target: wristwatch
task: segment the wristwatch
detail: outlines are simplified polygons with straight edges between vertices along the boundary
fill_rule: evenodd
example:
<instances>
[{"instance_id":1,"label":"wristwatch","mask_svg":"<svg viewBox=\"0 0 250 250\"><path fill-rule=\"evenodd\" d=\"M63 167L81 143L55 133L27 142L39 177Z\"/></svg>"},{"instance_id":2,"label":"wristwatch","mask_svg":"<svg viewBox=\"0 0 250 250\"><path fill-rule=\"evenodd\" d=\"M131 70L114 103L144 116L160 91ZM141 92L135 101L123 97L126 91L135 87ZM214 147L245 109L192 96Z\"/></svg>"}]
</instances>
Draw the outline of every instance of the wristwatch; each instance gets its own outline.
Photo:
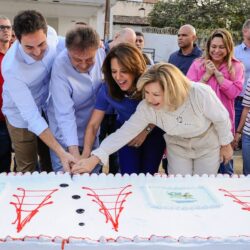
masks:
<instances>
[{"instance_id":1,"label":"wristwatch","mask_svg":"<svg viewBox=\"0 0 250 250\"><path fill-rule=\"evenodd\" d=\"M145 129L147 133L150 133L152 130L153 129L149 126L148 125Z\"/></svg>"}]
</instances>

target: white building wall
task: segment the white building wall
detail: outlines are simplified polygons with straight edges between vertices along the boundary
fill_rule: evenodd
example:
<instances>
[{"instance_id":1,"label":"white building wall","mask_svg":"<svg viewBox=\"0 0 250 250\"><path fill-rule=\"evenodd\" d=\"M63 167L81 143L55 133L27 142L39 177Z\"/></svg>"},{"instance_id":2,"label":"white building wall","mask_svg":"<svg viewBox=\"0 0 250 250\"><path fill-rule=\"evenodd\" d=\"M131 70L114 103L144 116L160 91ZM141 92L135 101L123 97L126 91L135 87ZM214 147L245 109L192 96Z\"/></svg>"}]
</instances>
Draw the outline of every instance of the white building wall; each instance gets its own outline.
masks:
<instances>
[{"instance_id":1,"label":"white building wall","mask_svg":"<svg viewBox=\"0 0 250 250\"><path fill-rule=\"evenodd\" d=\"M162 34L152 33L147 33L143 32L145 37L145 48L155 49L155 61L168 61L169 55L173 52L179 49L177 42L177 35ZM112 15L131 16L140 16L143 14L139 11L140 7L145 9L144 13L146 17L150 13L153 8L154 4L147 3L143 3L143 1L133 1L117 1L115 5L112 7L111 11ZM114 34L124 28L127 27L134 29L136 31L142 31L143 27L138 25L115 24L111 33L111 37L114 37Z\"/></svg>"},{"instance_id":2,"label":"white building wall","mask_svg":"<svg viewBox=\"0 0 250 250\"><path fill-rule=\"evenodd\" d=\"M147 16L152 9L154 5L153 4L145 3L141 3L137 1L117 1L115 5L114 5L111 10L113 15L136 16L140 16L141 14L139 10L140 8L144 8L145 10L145 16Z\"/></svg>"},{"instance_id":3,"label":"white building wall","mask_svg":"<svg viewBox=\"0 0 250 250\"><path fill-rule=\"evenodd\" d=\"M113 28L113 37L115 33L122 29L126 27L129 27L136 31L140 31L143 32L145 39L145 48L155 49L155 61L163 61L167 62L170 55L170 54L179 49L177 41L177 35L166 34L148 33L142 31L143 28L141 26L125 25L114 25Z\"/></svg>"},{"instance_id":4,"label":"white building wall","mask_svg":"<svg viewBox=\"0 0 250 250\"><path fill-rule=\"evenodd\" d=\"M97 12L93 10L93 7L82 6L78 5L63 5L51 3L46 3L27 1L0 0L0 14L6 15L8 17L13 21L13 18L19 11L27 9L34 9L40 11L46 18L49 24L57 30L58 34L64 36L68 30L74 25L75 21L82 21L87 23L97 30L97 31L103 39L104 31L104 24L105 6L100 7ZM174 51L178 49L177 40L176 36L164 34L144 33L147 48L154 48L156 52L155 57L155 61L167 61L170 54ZM110 28L110 37L112 37L115 32L125 27L130 27L137 31L141 31L143 29L139 26L118 25L112 26L113 20L112 15L124 15L128 14L132 16L139 16L139 8L141 7L145 8L145 14L147 15L153 7L153 4L133 2L122 1L118 1L111 9Z\"/></svg>"},{"instance_id":5,"label":"white building wall","mask_svg":"<svg viewBox=\"0 0 250 250\"><path fill-rule=\"evenodd\" d=\"M179 49L177 41L177 37L176 35L162 34L148 33L144 33L145 41L145 48L148 48L155 49L155 61L160 62L160 61L164 61L167 62L170 55L170 54Z\"/></svg>"},{"instance_id":6,"label":"white building wall","mask_svg":"<svg viewBox=\"0 0 250 250\"><path fill-rule=\"evenodd\" d=\"M89 21L89 25L92 27L95 27L96 30L100 36L101 39L105 38L104 37L104 24L105 16L105 12L104 7L103 9L99 9L97 12L97 15L91 17Z\"/></svg>"},{"instance_id":7,"label":"white building wall","mask_svg":"<svg viewBox=\"0 0 250 250\"><path fill-rule=\"evenodd\" d=\"M125 28L130 28L134 30L135 31L142 31L142 27L140 26L131 25L127 25L115 24L117 25L113 25L112 34L111 32L111 37L114 37L115 33L116 33L122 29Z\"/></svg>"},{"instance_id":8,"label":"white building wall","mask_svg":"<svg viewBox=\"0 0 250 250\"><path fill-rule=\"evenodd\" d=\"M115 5L111 8L111 18L113 15L130 16L148 16L148 15L151 11L152 10L154 5L149 3L143 3L143 0L139 1L140 0L130 1L132 0L126 1L120 1L118 0ZM110 37L114 37L115 33L124 28L127 27L134 29L136 31L141 31L143 27L134 25L129 25L115 24L110 31ZM145 9L144 13L143 13L138 9L143 8Z\"/></svg>"},{"instance_id":9,"label":"white building wall","mask_svg":"<svg viewBox=\"0 0 250 250\"><path fill-rule=\"evenodd\" d=\"M64 36L68 30L74 26L74 22L71 21L75 20L73 17L73 19L70 17L59 17L58 20L58 31L57 29L58 34Z\"/></svg>"},{"instance_id":10,"label":"white building wall","mask_svg":"<svg viewBox=\"0 0 250 250\"><path fill-rule=\"evenodd\" d=\"M97 30L100 35L104 34L103 33L104 27L104 6L98 7L88 6L84 5L68 4L63 4L39 2L26 1L0 0L0 14L5 15L13 21L14 16L20 11L25 10L29 10L33 9L39 11L47 18L48 24L55 28L59 35L64 36L69 28L70 28L74 25L75 21L82 21L87 23Z\"/></svg>"}]
</instances>

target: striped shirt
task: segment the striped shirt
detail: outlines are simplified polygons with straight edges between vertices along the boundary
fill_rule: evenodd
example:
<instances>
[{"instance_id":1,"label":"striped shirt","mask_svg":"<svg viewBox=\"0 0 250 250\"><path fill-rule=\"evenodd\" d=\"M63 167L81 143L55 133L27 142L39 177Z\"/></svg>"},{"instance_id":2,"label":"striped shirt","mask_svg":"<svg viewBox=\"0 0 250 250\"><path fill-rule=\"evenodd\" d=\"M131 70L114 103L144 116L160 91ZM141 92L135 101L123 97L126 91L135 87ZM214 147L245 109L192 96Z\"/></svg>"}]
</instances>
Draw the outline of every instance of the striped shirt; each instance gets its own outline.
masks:
<instances>
[{"instance_id":1,"label":"striped shirt","mask_svg":"<svg viewBox=\"0 0 250 250\"><path fill-rule=\"evenodd\" d=\"M246 90L245 91L244 98L242 104L244 106L250 108L250 79L249 77L247 84ZM250 135L250 109L249 112L248 112L244 127L243 129L243 133L248 134L246 135Z\"/></svg>"}]
</instances>

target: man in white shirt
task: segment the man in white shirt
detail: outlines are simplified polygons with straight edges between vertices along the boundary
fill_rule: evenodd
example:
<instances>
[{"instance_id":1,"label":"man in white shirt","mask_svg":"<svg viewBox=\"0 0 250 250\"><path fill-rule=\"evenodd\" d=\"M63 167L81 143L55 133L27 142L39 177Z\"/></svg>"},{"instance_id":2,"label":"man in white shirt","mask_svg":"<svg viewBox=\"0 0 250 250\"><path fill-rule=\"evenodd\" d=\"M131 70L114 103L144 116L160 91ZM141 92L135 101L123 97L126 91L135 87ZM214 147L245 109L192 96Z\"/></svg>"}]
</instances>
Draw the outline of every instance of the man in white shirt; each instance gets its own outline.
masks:
<instances>
[{"instance_id":1,"label":"man in white shirt","mask_svg":"<svg viewBox=\"0 0 250 250\"><path fill-rule=\"evenodd\" d=\"M70 171L70 164L75 161L74 157L65 151L55 139L48 127L46 120L42 116L42 111L46 111L46 101L48 97L48 91L51 69L57 50L58 39L55 31L51 28L47 26L45 19L40 12L32 10L27 10L19 13L14 19L14 23L13 27L17 40L8 51L2 63L2 71L4 79L3 94L3 106L2 110L6 118L8 128L14 148L18 172L35 171L37 163L37 136L54 151L59 156L65 171Z\"/></svg>"}]
</instances>

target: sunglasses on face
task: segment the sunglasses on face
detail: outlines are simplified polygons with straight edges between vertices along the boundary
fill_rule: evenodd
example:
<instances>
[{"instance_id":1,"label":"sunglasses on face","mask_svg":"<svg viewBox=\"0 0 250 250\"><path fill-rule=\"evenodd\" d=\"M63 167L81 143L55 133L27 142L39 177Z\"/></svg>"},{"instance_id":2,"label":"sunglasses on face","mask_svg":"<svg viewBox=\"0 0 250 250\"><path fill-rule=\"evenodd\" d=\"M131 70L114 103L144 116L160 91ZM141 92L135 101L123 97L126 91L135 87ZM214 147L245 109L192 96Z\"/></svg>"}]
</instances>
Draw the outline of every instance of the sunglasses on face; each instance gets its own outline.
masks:
<instances>
[{"instance_id":1,"label":"sunglasses on face","mask_svg":"<svg viewBox=\"0 0 250 250\"><path fill-rule=\"evenodd\" d=\"M6 29L7 30L9 30L13 27L10 26L0 25L0 31L2 31Z\"/></svg>"}]
</instances>

